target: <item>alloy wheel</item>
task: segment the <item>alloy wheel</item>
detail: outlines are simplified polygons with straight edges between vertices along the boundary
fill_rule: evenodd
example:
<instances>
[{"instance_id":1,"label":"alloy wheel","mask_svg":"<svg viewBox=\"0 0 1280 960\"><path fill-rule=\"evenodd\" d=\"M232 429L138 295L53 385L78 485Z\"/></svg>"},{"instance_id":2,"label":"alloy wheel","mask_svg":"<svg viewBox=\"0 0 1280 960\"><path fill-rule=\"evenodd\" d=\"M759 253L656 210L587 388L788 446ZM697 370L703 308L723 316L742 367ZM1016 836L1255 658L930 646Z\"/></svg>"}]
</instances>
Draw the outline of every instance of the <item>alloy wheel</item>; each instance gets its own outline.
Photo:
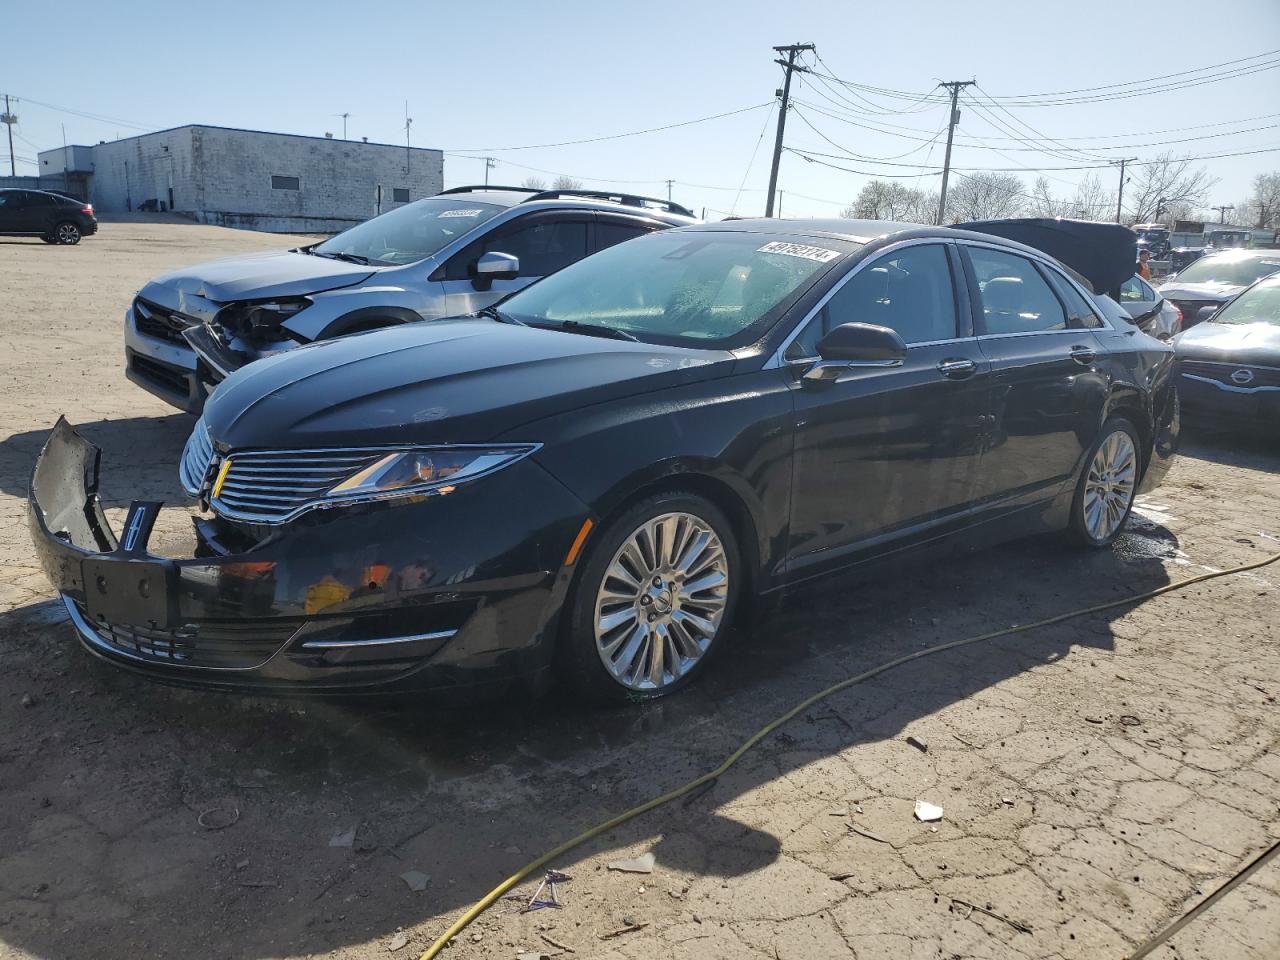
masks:
<instances>
[{"instance_id":1,"label":"alloy wheel","mask_svg":"<svg viewBox=\"0 0 1280 960\"><path fill-rule=\"evenodd\" d=\"M594 622L597 652L610 676L622 686L638 691L657 691L677 682L703 658L720 632L729 596L731 572L723 543L709 524L693 514L674 511L647 520L625 539L605 571L596 597Z\"/></svg>"},{"instance_id":2,"label":"alloy wheel","mask_svg":"<svg viewBox=\"0 0 1280 960\"><path fill-rule=\"evenodd\" d=\"M80 237L80 233L78 229L74 224L68 223L64 223L57 226L56 236L59 243L70 245L78 243Z\"/></svg>"},{"instance_id":3,"label":"alloy wheel","mask_svg":"<svg viewBox=\"0 0 1280 960\"><path fill-rule=\"evenodd\" d=\"M1114 430L1103 442L1096 452L1090 465L1086 481L1082 506L1084 524L1089 536L1100 542L1106 540L1116 533L1126 517L1135 492L1137 460L1136 450L1130 435L1123 430Z\"/></svg>"}]
</instances>

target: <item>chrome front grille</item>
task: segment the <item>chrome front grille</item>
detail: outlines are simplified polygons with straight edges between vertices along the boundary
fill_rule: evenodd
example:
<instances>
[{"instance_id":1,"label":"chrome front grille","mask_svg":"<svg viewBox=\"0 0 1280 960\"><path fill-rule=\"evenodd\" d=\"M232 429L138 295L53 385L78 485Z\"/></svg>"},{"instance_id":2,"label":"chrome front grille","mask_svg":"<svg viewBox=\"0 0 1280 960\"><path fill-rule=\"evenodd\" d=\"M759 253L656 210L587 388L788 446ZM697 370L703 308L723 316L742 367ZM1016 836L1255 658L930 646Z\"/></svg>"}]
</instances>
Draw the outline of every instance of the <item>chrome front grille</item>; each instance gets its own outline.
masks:
<instances>
[{"instance_id":1,"label":"chrome front grille","mask_svg":"<svg viewBox=\"0 0 1280 960\"><path fill-rule=\"evenodd\" d=\"M277 523L288 519L321 498L332 488L355 473L387 455L387 449L353 449L349 450L312 450L233 453L229 455L231 463L217 495L210 503L217 512L230 518L269 523Z\"/></svg>"},{"instance_id":2,"label":"chrome front grille","mask_svg":"<svg viewBox=\"0 0 1280 960\"><path fill-rule=\"evenodd\" d=\"M133 304L134 318L135 324L139 332L147 336L185 346L186 341L182 334L183 330L199 322L153 303L136 298Z\"/></svg>"},{"instance_id":3,"label":"chrome front grille","mask_svg":"<svg viewBox=\"0 0 1280 960\"><path fill-rule=\"evenodd\" d=\"M1280 390L1280 368L1238 363L1192 360L1181 360L1181 371L1184 375L1204 380L1210 380L1232 387L1251 390L1262 388L1269 390Z\"/></svg>"},{"instance_id":4,"label":"chrome front grille","mask_svg":"<svg viewBox=\"0 0 1280 960\"><path fill-rule=\"evenodd\" d=\"M204 422L201 418L196 424L184 448L180 465L180 480L185 491L193 497L200 494L214 456L214 447Z\"/></svg>"}]
</instances>

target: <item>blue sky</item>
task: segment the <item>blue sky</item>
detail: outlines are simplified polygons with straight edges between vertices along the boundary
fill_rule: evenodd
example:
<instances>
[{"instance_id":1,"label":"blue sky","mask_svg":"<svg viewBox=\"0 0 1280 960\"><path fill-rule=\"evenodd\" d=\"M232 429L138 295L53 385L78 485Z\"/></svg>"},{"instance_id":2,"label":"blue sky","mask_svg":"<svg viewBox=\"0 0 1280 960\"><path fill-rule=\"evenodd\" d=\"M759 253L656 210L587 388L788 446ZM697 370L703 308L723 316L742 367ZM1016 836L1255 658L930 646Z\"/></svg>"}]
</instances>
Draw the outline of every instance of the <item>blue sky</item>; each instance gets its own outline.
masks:
<instances>
[{"instance_id":1,"label":"blue sky","mask_svg":"<svg viewBox=\"0 0 1280 960\"><path fill-rule=\"evenodd\" d=\"M494 183L567 172L593 184L665 196L671 178L674 198L694 207L750 215L762 212L773 136L773 91L782 83L771 46L814 41L829 74L857 83L923 94L940 79L977 79L983 92L998 98L1124 83L1280 49L1280 3L1269 0L998 2L673 2L410 3L282 2L161 3L138 0L120 5L64 0L55 23L36 3L6 5L0 91L20 97L15 153L20 159L63 142L84 144L192 122L317 135L340 131L347 111L349 137L402 143L407 99L413 145L497 156ZM1042 143L1030 130L1055 138L1115 137L1088 143L1092 155L1151 157L1155 141L1273 126L1180 144L1174 149L1196 155L1280 146L1280 115L1249 121L1280 110L1280 68L1158 95L1013 110L1016 120L992 108L964 107L953 163L957 168L1077 165L1079 141L1066 156L1032 152L1011 133ZM787 146L832 154L857 153L880 161L834 160L863 171L913 174L902 183L936 189L937 176L885 163L940 164L945 110L941 104L859 96L846 88L807 79L795 93L815 132L793 113L788 120ZM869 177L820 166L786 153L781 176L784 215L835 215ZM1280 150L1205 162L1220 182L1209 202L1239 202L1256 172L1280 170ZM724 119L599 143L517 150L498 148L593 138L758 106ZM446 156L446 186L482 180L484 160ZM1054 191L1069 194L1086 171L1049 171ZM111 119L94 121L44 104Z\"/></svg>"}]
</instances>

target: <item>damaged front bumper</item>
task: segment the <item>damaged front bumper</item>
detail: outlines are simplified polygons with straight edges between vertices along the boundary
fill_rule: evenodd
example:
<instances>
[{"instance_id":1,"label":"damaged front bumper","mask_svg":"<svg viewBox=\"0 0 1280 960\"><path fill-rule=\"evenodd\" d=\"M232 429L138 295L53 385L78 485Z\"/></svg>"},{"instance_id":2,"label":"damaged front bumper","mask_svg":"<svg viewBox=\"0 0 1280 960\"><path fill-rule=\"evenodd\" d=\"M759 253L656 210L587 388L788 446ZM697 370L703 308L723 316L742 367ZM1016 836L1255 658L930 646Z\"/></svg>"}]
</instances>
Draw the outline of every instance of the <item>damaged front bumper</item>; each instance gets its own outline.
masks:
<instances>
[{"instance_id":1,"label":"damaged front bumper","mask_svg":"<svg viewBox=\"0 0 1280 960\"><path fill-rule=\"evenodd\" d=\"M215 523L197 518L198 549L191 558L170 559L147 552L147 542L162 504L137 500L130 505L121 536L112 531L97 495L100 452L60 418L36 462L29 495L29 527L42 567L61 596L83 645L102 660L167 682L237 691L343 693L455 688L489 682L538 682L545 678L569 572L560 567L587 508L533 462L522 463L467 489L402 505L318 512L237 549L226 548Z\"/></svg>"}]
</instances>

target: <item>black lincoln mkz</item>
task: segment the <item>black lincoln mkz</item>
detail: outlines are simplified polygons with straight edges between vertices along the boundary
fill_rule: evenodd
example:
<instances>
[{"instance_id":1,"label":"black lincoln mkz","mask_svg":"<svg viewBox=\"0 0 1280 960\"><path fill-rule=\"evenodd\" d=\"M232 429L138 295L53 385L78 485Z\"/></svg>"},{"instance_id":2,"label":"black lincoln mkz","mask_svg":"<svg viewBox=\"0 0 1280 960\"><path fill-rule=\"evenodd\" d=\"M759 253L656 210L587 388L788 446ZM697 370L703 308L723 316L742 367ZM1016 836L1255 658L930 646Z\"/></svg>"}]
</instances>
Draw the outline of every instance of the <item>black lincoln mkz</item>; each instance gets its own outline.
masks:
<instances>
[{"instance_id":1,"label":"black lincoln mkz","mask_svg":"<svg viewBox=\"0 0 1280 960\"><path fill-rule=\"evenodd\" d=\"M1065 528L1082 544L1107 546L1123 526L1139 488L1159 481L1177 444L1172 349L1099 307L1083 277L1029 246L972 231L853 221L743 221L677 229L624 243L547 278L479 316L411 325L298 349L242 368L220 385L190 437L181 466L183 483L202 503L196 555L170 561L145 550L158 504L134 502L118 540L95 497L98 452L60 420L34 470L31 518L35 543L85 646L100 657L158 678L228 689L339 691L445 687L476 679L557 676L591 698L642 698L670 692L694 677L720 646L735 611L798 582L946 537ZM1132 270L1132 249L1114 264L1080 266L1098 290L1117 286Z\"/></svg>"}]
</instances>

